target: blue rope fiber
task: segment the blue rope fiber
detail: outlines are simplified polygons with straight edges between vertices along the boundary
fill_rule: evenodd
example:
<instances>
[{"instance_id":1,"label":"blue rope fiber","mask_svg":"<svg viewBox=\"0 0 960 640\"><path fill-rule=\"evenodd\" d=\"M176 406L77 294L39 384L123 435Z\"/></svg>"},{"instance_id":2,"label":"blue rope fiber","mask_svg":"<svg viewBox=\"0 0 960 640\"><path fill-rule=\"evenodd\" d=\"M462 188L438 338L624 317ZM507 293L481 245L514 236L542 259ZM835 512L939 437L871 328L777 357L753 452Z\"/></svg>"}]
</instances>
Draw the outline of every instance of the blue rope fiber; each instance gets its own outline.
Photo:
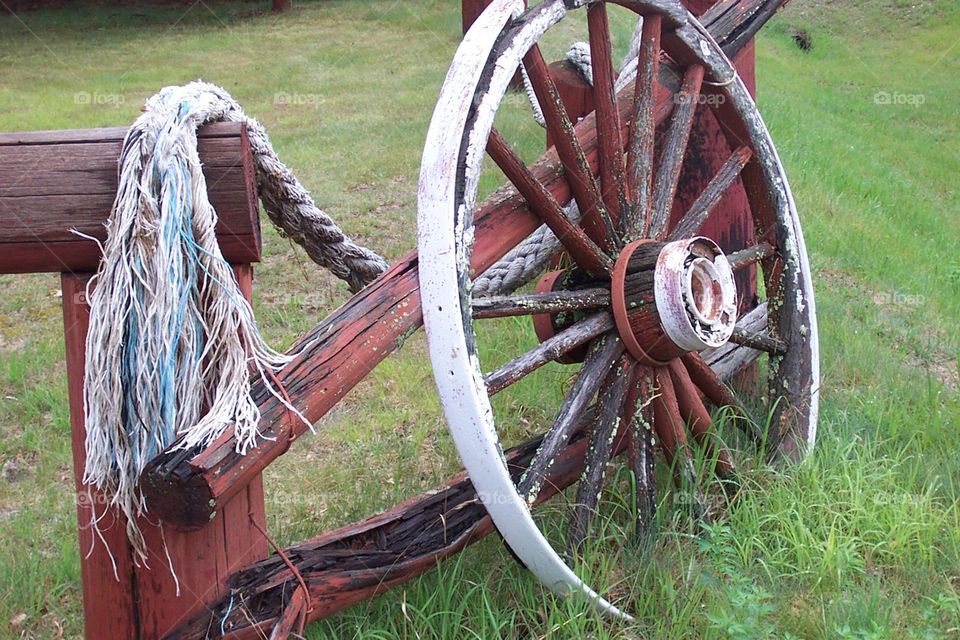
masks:
<instances>
[{"instance_id":1,"label":"blue rope fiber","mask_svg":"<svg viewBox=\"0 0 960 640\"><path fill-rule=\"evenodd\" d=\"M235 592L231 589L231 595L227 610L221 620L220 624L220 628L221 636L226 636L226 631L225 626L228 619L232 611L234 606Z\"/></svg>"}]
</instances>

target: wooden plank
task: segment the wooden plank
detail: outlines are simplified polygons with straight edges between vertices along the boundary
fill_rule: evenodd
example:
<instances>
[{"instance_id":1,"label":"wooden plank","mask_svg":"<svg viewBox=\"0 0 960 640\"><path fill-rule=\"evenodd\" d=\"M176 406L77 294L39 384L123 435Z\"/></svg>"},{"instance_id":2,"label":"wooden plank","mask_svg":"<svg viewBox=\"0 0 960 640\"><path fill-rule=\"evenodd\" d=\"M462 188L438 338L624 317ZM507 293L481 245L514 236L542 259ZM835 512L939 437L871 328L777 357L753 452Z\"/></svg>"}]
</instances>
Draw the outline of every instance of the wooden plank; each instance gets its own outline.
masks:
<instances>
[{"instance_id":1,"label":"wooden plank","mask_svg":"<svg viewBox=\"0 0 960 640\"><path fill-rule=\"evenodd\" d=\"M76 235L73 230L101 240L106 237L105 223L111 211L117 187L117 164L120 146L127 129L114 128L81 131L0 133L0 273L55 272L80 272L96 270L100 257L98 244ZM245 125L238 123L215 123L200 129L198 146L211 201L218 214L217 232L224 257L232 263L258 262L260 255L260 236L254 167Z\"/></svg>"},{"instance_id":2,"label":"wooden plank","mask_svg":"<svg viewBox=\"0 0 960 640\"><path fill-rule=\"evenodd\" d=\"M117 161L118 143L112 142L103 143L5 146L0 151L0 176L22 176L4 182L0 190L3 198L26 196L115 194L117 185ZM222 170L211 174L210 185L217 183L225 173L222 169L237 168L242 172L242 158L238 152L239 147L237 138L200 138L198 148L207 168L215 167Z\"/></svg>"},{"instance_id":3,"label":"wooden plank","mask_svg":"<svg viewBox=\"0 0 960 640\"><path fill-rule=\"evenodd\" d=\"M0 146L35 145L77 143L99 143L108 142L121 143L129 128L125 127L109 127L71 130L50 130L23 132L0 132ZM202 139L225 138L236 137L239 124L234 122L218 122L205 125L198 132L198 137Z\"/></svg>"},{"instance_id":4,"label":"wooden plank","mask_svg":"<svg viewBox=\"0 0 960 640\"><path fill-rule=\"evenodd\" d=\"M107 502L102 493L83 483L86 431L84 421L83 383L85 368L85 344L89 323L89 308L86 302L86 284L91 274L64 274L61 278L68 392L77 512L84 614L84 638L137 639L139 632L135 606L133 557L126 536L126 521L112 511L103 514ZM104 518L99 522L102 541L90 525L94 510ZM112 550L113 560L107 552L108 546Z\"/></svg>"},{"instance_id":5,"label":"wooden plank","mask_svg":"<svg viewBox=\"0 0 960 640\"><path fill-rule=\"evenodd\" d=\"M308 621L320 619L407 581L436 567L438 561L456 553L495 530L468 477L461 473L446 484L369 518L287 548L285 552L308 584L313 608L308 614ZM230 607L230 597L225 597L167 636L169 640L204 639L211 628L218 632L222 622L228 638L257 640L268 637L270 628L283 613L288 596L297 585L294 575L279 557L274 555L232 576L231 583L245 599L246 608ZM587 440L581 432L592 421L593 410L585 412L572 440L557 457L535 502L541 504L577 480L582 473ZM541 442L539 438L524 443L505 452L511 474L516 479L523 473ZM625 445L617 443L614 455Z\"/></svg>"},{"instance_id":6,"label":"wooden plank","mask_svg":"<svg viewBox=\"0 0 960 640\"><path fill-rule=\"evenodd\" d=\"M30 177L18 184L11 183L0 195L0 244L40 241L52 243L77 242L79 238L70 230L76 230L102 239L106 236L103 226L115 196L116 174L115 169L112 174L77 173L71 178L64 173L42 171L37 177L36 190L28 184ZM242 166L230 167L208 167L205 172L211 192L211 201L217 211L228 213L218 221L217 234L237 236L250 236L249 221L235 215L249 204L245 194L245 178ZM0 176L10 176L0 166ZM90 190L84 191L84 182L89 182ZM59 189L62 193L50 193L54 189Z\"/></svg>"}]
</instances>

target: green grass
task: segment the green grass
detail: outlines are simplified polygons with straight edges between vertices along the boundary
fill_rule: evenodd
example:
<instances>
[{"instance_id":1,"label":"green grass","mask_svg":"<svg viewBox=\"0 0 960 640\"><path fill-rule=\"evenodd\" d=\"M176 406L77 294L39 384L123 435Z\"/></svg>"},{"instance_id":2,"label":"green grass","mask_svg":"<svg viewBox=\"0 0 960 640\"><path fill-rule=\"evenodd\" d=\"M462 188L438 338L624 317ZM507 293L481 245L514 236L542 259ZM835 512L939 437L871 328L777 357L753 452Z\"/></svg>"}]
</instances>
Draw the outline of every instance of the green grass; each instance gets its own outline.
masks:
<instances>
[{"instance_id":1,"label":"green grass","mask_svg":"<svg viewBox=\"0 0 960 640\"><path fill-rule=\"evenodd\" d=\"M759 41L759 103L791 178L813 263L822 340L823 400L819 447L807 464L778 470L754 464L737 507L708 536L692 537L668 496L663 504L660 539L649 557L634 547L611 520L607 533L621 541L623 552L581 568L596 585L608 584L639 620L633 625L610 624L579 602L555 599L517 566L495 538L486 540L426 576L309 628L309 638L914 638L960 638L960 464L960 375L958 369L960 298L960 121L960 12L953 1L797 0L764 31ZM0 17L0 131L124 125L134 120L144 99L161 87L201 77L225 87L266 126L280 155L347 231L394 259L414 246L416 181L424 134L442 78L460 36L457 2L303 1L287 16L258 13L259 1L160 8L94 7ZM58 279L42 275L0 277L0 488L0 637L78 637L82 627ZM382 365L267 474L269 526L286 544L368 515L439 483L459 467L435 397L421 334ZM258 266L255 311L271 343L283 347L346 299L346 287L313 267L302 251L266 229L264 263ZM514 439L534 429L558 399L556 385L540 388L556 369L498 399L497 410L516 416L504 429ZM505 358L533 338L521 321L502 321L481 334L488 361ZM533 154L536 131L518 103L502 125ZM805 54L791 40L794 29L806 30L814 46ZM562 54L573 27L548 48L548 58ZM560 503L546 509L545 526L555 526ZM28 616L17 628L7 623L21 612Z\"/></svg>"}]
</instances>

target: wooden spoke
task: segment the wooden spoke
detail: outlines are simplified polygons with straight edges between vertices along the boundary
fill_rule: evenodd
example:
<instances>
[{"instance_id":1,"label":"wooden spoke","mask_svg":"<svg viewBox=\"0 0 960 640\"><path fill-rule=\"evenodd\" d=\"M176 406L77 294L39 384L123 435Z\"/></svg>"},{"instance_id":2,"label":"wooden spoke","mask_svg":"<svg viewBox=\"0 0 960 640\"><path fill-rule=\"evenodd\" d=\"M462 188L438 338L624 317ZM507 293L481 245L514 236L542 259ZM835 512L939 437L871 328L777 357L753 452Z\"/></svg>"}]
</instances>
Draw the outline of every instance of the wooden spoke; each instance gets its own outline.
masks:
<instances>
[{"instance_id":1,"label":"wooden spoke","mask_svg":"<svg viewBox=\"0 0 960 640\"><path fill-rule=\"evenodd\" d=\"M733 379L736 375L748 368L757 361L763 352L749 347L738 345L729 341L721 347L704 352L704 358L709 366L715 373L718 379L723 380Z\"/></svg>"},{"instance_id":2,"label":"wooden spoke","mask_svg":"<svg viewBox=\"0 0 960 640\"><path fill-rule=\"evenodd\" d=\"M495 296L473 299L472 304L472 318L479 319L518 316L547 313L552 314L605 308L609 306L611 297L608 289L599 288L568 291L564 290L550 292L508 296Z\"/></svg>"},{"instance_id":3,"label":"wooden spoke","mask_svg":"<svg viewBox=\"0 0 960 640\"><path fill-rule=\"evenodd\" d=\"M730 379L759 358L764 352L727 341L723 346L704 351L701 356L718 380ZM755 333L763 333L768 331L768 303L765 301L741 316L738 320L736 326L741 329Z\"/></svg>"},{"instance_id":4,"label":"wooden spoke","mask_svg":"<svg viewBox=\"0 0 960 640\"><path fill-rule=\"evenodd\" d=\"M714 177L669 235L669 240L676 240L695 236L713 209L737 178L744 167L753 155L750 147L742 146L733 152L731 156Z\"/></svg>"},{"instance_id":5,"label":"wooden spoke","mask_svg":"<svg viewBox=\"0 0 960 640\"><path fill-rule=\"evenodd\" d=\"M661 17L657 15L643 17L641 41L639 47L632 122L627 152L627 177L632 209L625 216L624 230L626 238L632 240L647 234L652 203L653 167L655 147L655 86L659 71L661 23Z\"/></svg>"},{"instance_id":6,"label":"wooden spoke","mask_svg":"<svg viewBox=\"0 0 960 640\"><path fill-rule=\"evenodd\" d=\"M734 330L729 340L732 343L758 350L774 355L782 355L786 353L786 345L780 340L772 337L765 333L758 333L737 325Z\"/></svg>"},{"instance_id":7,"label":"wooden spoke","mask_svg":"<svg viewBox=\"0 0 960 640\"><path fill-rule=\"evenodd\" d=\"M762 442L762 433L757 424L752 418L744 405L727 385L720 380L711 368L697 352L685 353L681 358L692 381L703 395L716 407L729 407L737 413L741 419L735 420L736 424L750 436L757 443Z\"/></svg>"},{"instance_id":8,"label":"wooden spoke","mask_svg":"<svg viewBox=\"0 0 960 640\"><path fill-rule=\"evenodd\" d=\"M578 488L575 507L572 515L569 545L572 552L578 551L587 534L594 514L597 508L606 473L607 464L611 458L615 436L631 377L632 360L625 354L608 373L599 396L599 410L595 419L585 458L585 468Z\"/></svg>"},{"instance_id":9,"label":"wooden spoke","mask_svg":"<svg viewBox=\"0 0 960 640\"><path fill-rule=\"evenodd\" d=\"M673 470L675 482L681 490L685 490L692 516L696 522L704 522L707 516L706 504L696 472L686 436L684 422L680 413L676 394L669 371L665 368L659 368L656 374L658 389L654 401L655 429L665 455Z\"/></svg>"},{"instance_id":10,"label":"wooden spoke","mask_svg":"<svg viewBox=\"0 0 960 640\"><path fill-rule=\"evenodd\" d=\"M656 494L655 457L653 433L653 371L648 367L640 365L635 367L625 406L624 417L628 430L627 451L629 464L636 480L637 519L636 528L637 537L643 541L651 539L656 530Z\"/></svg>"},{"instance_id":11,"label":"wooden spoke","mask_svg":"<svg viewBox=\"0 0 960 640\"><path fill-rule=\"evenodd\" d=\"M542 110L547 128L553 141L559 158L564 167L566 178L583 217L584 228L594 241L607 250L612 249L616 235L588 162L560 98L538 45L534 45L524 57L523 62Z\"/></svg>"},{"instance_id":12,"label":"wooden spoke","mask_svg":"<svg viewBox=\"0 0 960 640\"><path fill-rule=\"evenodd\" d=\"M774 247L768 243L762 242L756 245L728 254L727 258L733 270L735 271L756 263L773 255L774 251Z\"/></svg>"},{"instance_id":13,"label":"wooden spoke","mask_svg":"<svg viewBox=\"0 0 960 640\"><path fill-rule=\"evenodd\" d=\"M682 354L681 359L685 365L693 381L703 394L717 407L731 406L735 407L741 404L732 391L716 375L700 354L693 352Z\"/></svg>"},{"instance_id":14,"label":"wooden spoke","mask_svg":"<svg viewBox=\"0 0 960 640\"><path fill-rule=\"evenodd\" d=\"M609 26L605 2L599 2L590 6L587 12L593 82L593 91L599 152L599 172L601 193L614 229L621 229L619 222L627 205L624 159L619 112L617 105ZM614 249L620 249L623 244L618 234L614 233L611 239Z\"/></svg>"},{"instance_id":15,"label":"wooden spoke","mask_svg":"<svg viewBox=\"0 0 960 640\"><path fill-rule=\"evenodd\" d=\"M713 422L709 412L704 405L698 391L685 367L679 360L675 359L669 364L669 370L676 394L681 415L699 445L703 447L708 457L716 460L715 471L720 478L731 480L734 476L734 467L732 455L713 430Z\"/></svg>"},{"instance_id":16,"label":"wooden spoke","mask_svg":"<svg viewBox=\"0 0 960 640\"><path fill-rule=\"evenodd\" d=\"M579 265L594 275L599 276L611 273L613 262L590 238L582 228L570 220L564 213L560 205L553 196L537 179L496 130L491 131L487 146L487 152L527 202L531 209L554 233L567 251Z\"/></svg>"},{"instance_id":17,"label":"wooden spoke","mask_svg":"<svg viewBox=\"0 0 960 640\"><path fill-rule=\"evenodd\" d=\"M651 223L647 235L652 238L658 238L663 235L667 227L686 150L693 120L700 94L704 73L703 65L695 64L687 68L680 90L674 97L675 102L671 122L661 154L654 185Z\"/></svg>"},{"instance_id":18,"label":"wooden spoke","mask_svg":"<svg viewBox=\"0 0 960 640\"><path fill-rule=\"evenodd\" d=\"M613 328L615 324L610 313L602 312L573 325L546 340L533 349L486 375L484 379L488 393L491 397L545 364L583 345Z\"/></svg>"},{"instance_id":19,"label":"wooden spoke","mask_svg":"<svg viewBox=\"0 0 960 640\"><path fill-rule=\"evenodd\" d=\"M547 472L556 457L566 444L575 426L610 369L625 349L622 342L615 334L608 334L596 341L590 350L577 379L565 399L556 418L518 486L519 493L531 502L538 495Z\"/></svg>"}]
</instances>

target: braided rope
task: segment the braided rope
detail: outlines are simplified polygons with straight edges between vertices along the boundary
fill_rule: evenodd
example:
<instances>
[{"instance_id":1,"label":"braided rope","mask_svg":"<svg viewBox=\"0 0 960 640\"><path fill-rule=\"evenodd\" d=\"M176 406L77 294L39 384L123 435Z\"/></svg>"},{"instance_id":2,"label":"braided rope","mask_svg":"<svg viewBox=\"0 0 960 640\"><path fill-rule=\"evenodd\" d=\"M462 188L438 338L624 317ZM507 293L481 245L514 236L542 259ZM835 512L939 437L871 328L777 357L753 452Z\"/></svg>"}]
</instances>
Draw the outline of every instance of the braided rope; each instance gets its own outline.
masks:
<instances>
[{"instance_id":1,"label":"braided rope","mask_svg":"<svg viewBox=\"0 0 960 640\"><path fill-rule=\"evenodd\" d=\"M327 214L317 207L309 193L277 156L262 125L254 119L243 116L242 112L231 111L226 119L242 121L246 123L255 162L260 199L269 218L285 235L301 245L312 260L346 282L352 292L357 292L375 279L388 268L388 263L373 251L357 244L346 235Z\"/></svg>"},{"instance_id":2,"label":"braided rope","mask_svg":"<svg viewBox=\"0 0 960 640\"><path fill-rule=\"evenodd\" d=\"M547 226L543 225L510 251L500 260L486 270L473 281L471 291L473 296L480 297L496 295L506 295L531 281L542 272L550 261L562 248L560 241ZM572 202L563 209L566 216L575 223L579 223L580 213L576 203Z\"/></svg>"},{"instance_id":3,"label":"braided rope","mask_svg":"<svg viewBox=\"0 0 960 640\"><path fill-rule=\"evenodd\" d=\"M358 291L388 268L387 262L373 251L358 245L347 236L326 213L317 207L309 193L286 166L279 159L270 142L266 131L258 121L245 115L239 104L223 89L214 85L197 81L178 89L190 101L209 106L196 114L200 124L216 121L236 121L246 123L255 165L258 191L265 210L270 220L282 233L302 246L312 260L346 282L353 292Z\"/></svg>"}]
</instances>

